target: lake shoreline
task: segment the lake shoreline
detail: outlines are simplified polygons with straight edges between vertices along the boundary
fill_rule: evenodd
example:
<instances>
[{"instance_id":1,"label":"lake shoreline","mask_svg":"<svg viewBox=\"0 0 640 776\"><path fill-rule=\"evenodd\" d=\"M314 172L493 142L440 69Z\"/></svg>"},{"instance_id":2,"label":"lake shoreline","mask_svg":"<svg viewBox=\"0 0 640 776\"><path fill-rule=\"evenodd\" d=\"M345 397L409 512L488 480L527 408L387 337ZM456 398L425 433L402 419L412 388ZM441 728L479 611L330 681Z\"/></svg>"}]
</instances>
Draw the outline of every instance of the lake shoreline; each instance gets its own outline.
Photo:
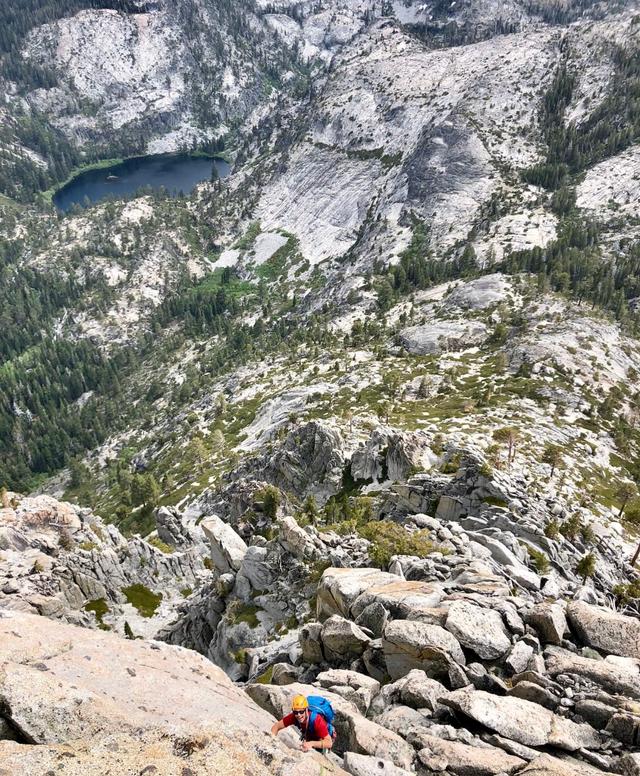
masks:
<instances>
[{"instance_id":1,"label":"lake shoreline","mask_svg":"<svg viewBox=\"0 0 640 776\"><path fill-rule=\"evenodd\" d=\"M220 170L221 164L230 169L230 163L223 153L212 154L201 150L192 152L179 151L159 154L145 154L121 158L106 159L75 168L65 181L43 193L46 201L62 212L67 212L71 206L60 197L75 185L81 185L83 180L89 178L93 175L93 184L104 179L95 177L96 173L105 172L104 182L116 184L122 181L126 188L127 170L119 169L131 165L134 170L142 167L174 162L180 164L208 161L217 167L220 177L225 177L229 170ZM207 180L207 176L200 175L195 179L180 182L172 188L173 180L161 181L156 184L157 189L163 188L190 191L198 184ZM107 197L88 196L93 205ZM148 181L138 181L138 188L149 184L153 189L153 180ZM136 190L133 188L125 193L121 189L118 193L124 196ZM108 174L113 171L119 173L112 176Z\"/></svg>"},{"instance_id":2,"label":"lake shoreline","mask_svg":"<svg viewBox=\"0 0 640 776\"><path fill-rule=\"evenodd\" d=\"M231 156L223 151L214 154L200 150L190 152L184 151L178 151L155 154L138 154L133 156L112 158L89 163L75 168L71 171L65 180L46 190L40 193L47 203L53 204L53 199L55 195L81 175L89 172L117 166L129 162L142 159L150 159L164 157L173 157L181 155L187 155L196 158L217 159L225 162L230 165L231 161Z\"/></svg>"}]
</instances>

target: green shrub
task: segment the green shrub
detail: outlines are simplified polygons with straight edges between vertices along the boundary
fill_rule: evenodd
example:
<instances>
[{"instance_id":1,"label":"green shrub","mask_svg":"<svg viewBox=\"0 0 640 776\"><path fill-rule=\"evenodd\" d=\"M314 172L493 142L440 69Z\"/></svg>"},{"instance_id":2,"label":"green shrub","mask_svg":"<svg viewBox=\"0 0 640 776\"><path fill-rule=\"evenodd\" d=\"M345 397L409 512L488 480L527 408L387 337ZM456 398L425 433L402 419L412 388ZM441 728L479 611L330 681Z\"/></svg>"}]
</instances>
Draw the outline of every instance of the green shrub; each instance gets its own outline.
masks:
<instances>
[{"instance_id":1,"label":"green shrub","mask_svg":"<svg viewBox=\"0 0 640 776\"><path fill-rule=\"evenodd\" d=\"M150 544L165 554L172 554L175 550L175 548L168 544L163 542L159 537L155 536L148 539L147 540L149 544Z\"/></svg>"},{"instance_id":2,"label":"green shrub","mask_svg":"<svg viewBox=\"0 0 640 776\"><path fill-rule=\"evenodd\" d=\"M339 534L344 535L355 532L358 528L371 520L373 500L369 497L360 496L350 497L344 492L330 498L324 508L325 530L331 530Z\"/></svg>"},{"instance_id":3,"label":"green shrub","mask_svg":"<svg viewBox=\"0 0 640 776\"><path fill-rule=\"evenodd\" d=\"M406 555L422 557L426 557L438 549L431 540L429 531L423 529L414 532L410 532L402 526L394 522L382 520L383 521L370 521L359 530L360 534L371 542L369 550L369 555L373 563L383 569L387 569L392 555Z\"/></svg>"},{"instance_id":4,"label":"green shrub","mask_svg":"<svg viewBox=\"0 0 640 776\"><path fill-rule=\"evenodd\" d=\"M231 654L235 662L243 666L246 662L247 654L246 649L240 648L234 653Z\"/></svg>"},{"instance_id":5,"label":"green shrub","mask_svg":"<svg viewBox=\"0 0 640 776\"><path fill-rule=\"evenodd\" d=\"M229 603L226 611L228 619L234 624L246 623L251 629L258 627L260 623L257 614L261 609L255 605L249 604L245 604L238 600Z\"/></svg>"},{"instance_id":6,"label":"green shrub","mask_svg":"<svg viewBox=\"0 0 640 776\"><path fill-rule=\"evenodd\" d=\"M531 558L531 560L539 574L544 574L549 570L550 566L549 559L545 553L529 545L525 545Z\"/></svg>"},{"instance_id":7,"label":"green shrub","mask_svg":"<svg viewBox=\"0 0 640 776\"><path fill-rule=\"evenodd\" d=\"M299 622L295 614L291 614L287 619L284 624L287 630L293 630L298 626Z\"/></svg>"},{"instance_id":8,"label":"green shrub","mask_svg":"<svg viewBox=\"0 0 640 776\"><path fill-rule=\"evenodd\" d=\"M627 584L619 584L615 586L612 591L615 596L619 606L625 606L633 600L640 598L640 578Z\"/></svg>"},{"instance_id":9,"label":"green shrub","mask_svg":"<svg viewBox=\"0 0 640 776\"><path fill-rule=\"evenodd\" d=\"M446 461L442 467L441 471L446 474L455 474L459 470L461 461L459 453L455 453L450 460Z\"/></svg>"},{"instance_id":10,"label":"green shrub","mask_svg":"<svg viewBox=\"0 0 640 776\"><path fill-rule=\"evenodd\" d=\"M299 525L302 527L309 525L315 525L319 518L319 509L315 498L313 495L309 495L304 503L301 511L296 514L295 518Z\"/></svg>"},{"instance_id":11,"label":"green shrub","mask_svg":"<svg viewBox=\"0 0 640 776\"><path fill-rule=\"evenodd\" d=\"M331 561L326 559L321 559L314 562L311 566L311 568L308 576L308 580L313 583L317 583L321 578L325 570L331 566Z\"/></svg>"},{"instance_id":12,"label":"green shrub","mask_svg":"<svg viewBox=\"0 0 640 776\"><path fill-rule=\"evenodd\" d=\"M575 571L578 575L582 577L583 581L583 584L586 583L586 579L594 575L596 568L596 559L594 553L588 553L577 563Z\"/></svg>"},{"instance_id":13,"label":"green shrub","mask_svg":"<svg viewBox=\"0 0 640 776\"><path fill-rule=\"evenodd\" d=\"M255 682L262 684L271 684L273 675L273 666L269 666L266 671L257 678Z\"/></svg>"},{"instance_id":14,"label":"green shrub","mask_svg":"<svg viewBox=\"0 0 640 776\"><path fill-rule=\"evenodd\" d=\"M494 496L487 496L482 499L483 503L491 506L504 507L508 507L508 502L503 498L498 497Z\"/></svg>"},{"instance_id":15,"label":"green shrub","mask_svg":"<svg viewBox=\"0 0 640 776\"><path fill-rule=\"evenodd\" d=\"M582 539L585 544L590 545L594 543L596 538L594 531L590 525L584 525L581 527L580 534Z\"/></svg>"},{"instance_id":16,"label":"green shrub","mask_svg":"<svg viewBox=\"0 0 640 776\"><path fill-rule=\"evenodd\" d=\"M573 515L565 520L559 528L560 532L567 538L571 540L575 539L583 529L583 527L580 519L577 515Z\"/></svg>"},{"instance_id":17,"label":"green shrub","mask_svg":"<svg viewBox=\"0 0 640 776\"><path fill-rule=\"evenodd\" d=\"M546 525L544 529L544 533L546 537L551 539L555 539L560 535L559 525L558 521L552 518Z\"/></svg>"},{"instance_id":18,"label":"green shrub","mask_svg":"<svg viewBox=\"0 0 640 776\"><path fill-rule=\"evenodd\" d=\"M262 510L265 515L272 520L275 519L277 512L282 500L282 495L279 489L269 484L255 495L262 503Z\"/></svg>"},{"instance_id":19,"label":"green shrub","mask_svg":"<svg viewBox=\"0 0 640 776\"><path fill-rule=\"evenodd\" d=\"M93 612L99 627L104 630L110 630L110 628L103 620L104 616L110 611L108 605L104 597L86 602L84 606L84 611Z\"/></svg>"},{"instance_id":20,"label":"green shrub","mask_svg":"<svg viewBox=\"0 0 640 776\"><path fill-rule=\"evenodd\" d=\"M358 523L354 520L344 520L339 522L330 523L324 526L320 531L321 533L326 532L333 532L339 535L344 536L355 533L358 529Z\"/></svg>"},{"instance_id":21,"label":"green shrub","mask_svg":"<svg viewBox=\"0 0 640 776\"><path fill-rule=\"evenodd\" d=\"M479 473L487 479L491 478L493 474L493 470L490 464L485 462L479 467ZM506 501L504 505L506 506Z\"/></svg>"},{"instance_id":22,"label":"green shrub","mask_svg":"<svg viewBox=\"0 0 640 776\"><path fill-rule=\"evenodd\" d=\"M155 593L145 586L138 583L123 589L122 591L129 603L133 605L142 616L148 618L153 617L159 606L163 597L161 593Z\"/></svg>"},{"instance_id":23,"label":"green shrub","mask_svg":"<svg viewBox=\"0 0 640 776\"><path fill-rule=\"evenodd\" d=\"M624 512L624 517L627 522L632 524L636 526L640 525L640 498L634 498L628 503Z\"/></svg>"}]
</instances>

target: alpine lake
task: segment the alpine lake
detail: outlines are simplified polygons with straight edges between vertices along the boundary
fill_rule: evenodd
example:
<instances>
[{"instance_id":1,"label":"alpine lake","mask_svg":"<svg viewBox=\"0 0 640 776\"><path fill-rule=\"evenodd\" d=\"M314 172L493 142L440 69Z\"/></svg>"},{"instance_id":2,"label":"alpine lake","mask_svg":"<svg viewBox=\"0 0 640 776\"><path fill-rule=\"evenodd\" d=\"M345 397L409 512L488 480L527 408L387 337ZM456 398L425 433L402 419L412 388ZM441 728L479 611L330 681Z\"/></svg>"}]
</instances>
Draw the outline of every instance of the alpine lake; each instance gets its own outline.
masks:
<instances>
[{"instance_id":1,"label":"alpine lake","mask_svg":"<svg viewBox=\"0 0 640 776\"><path fill-rule=\"evenodd\" d=\"M130 196L143 189L149 189L156 191L163 189L171 196L191 193L197 184L212 179L214 167L217 177L223 178L229 174L230 165L221 158L184 153L175 153L131 158L106 166L97 167L80 172L55 192L52 199L53 203L59 210L66 212L76 205L84 207L109 199L116 199Z\"/></svg>"}]
</instances>

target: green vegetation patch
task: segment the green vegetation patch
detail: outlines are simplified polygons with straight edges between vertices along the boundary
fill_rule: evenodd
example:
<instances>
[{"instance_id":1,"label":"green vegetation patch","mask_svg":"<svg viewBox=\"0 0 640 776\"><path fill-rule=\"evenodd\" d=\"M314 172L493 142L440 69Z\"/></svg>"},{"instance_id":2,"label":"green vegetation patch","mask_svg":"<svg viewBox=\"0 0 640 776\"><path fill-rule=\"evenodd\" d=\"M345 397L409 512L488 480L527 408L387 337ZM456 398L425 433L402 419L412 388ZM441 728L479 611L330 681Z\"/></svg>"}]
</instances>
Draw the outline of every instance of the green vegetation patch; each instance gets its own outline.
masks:
<instances>
[{"instance_id":1,"label":"green vegetation patch","mask_svg":"<svg viewBox=\"0 0 640 776\"><path fill-rule=\"evenodd\" d=\"M119 528L124 535L131 536L135 534L139 534L144 537L153 531L156 527L156 523L153 514L153 505L144 506L137 510L129 512L125 515L119 516L117 522Z\"/></svg>"},{"instance_id":2,"label":"green vegetation patch","mask_svg":"<svg viewBox=\"0 0 640 776\"><path fill-rule=\"evenodd\" d=\"M150 544L165 554L172 554L175 550L175 548L168 544L163 542L159 537L155 536L147 539L148 543Z\"/></svg>"},{"instance_id":3,"label":"green vegetation patch","mask_svg":"<svg viewBox=\"0 0 640 776\"><path fill-rule=\"evenodd\" d=\"M247 652L245 648L240 648L235 652L231 654L235 662L240 665L245 665L247 657Z\"/></svg>"},{"instance_id":4,"label":"green vegetation patch","mask_svg":"<svg viewBox=\"0 0 640 776\"><path fill-rule=\"evenodd\" d=\"M274 252L272 256L255 269L257 275L267 281L273 281L283 276L289 267L302 261L302 257L299 250L299 242L295 236L291 235L287 235L288 238L286 243Z\"/></svg>"},{"instance_id":5,"label":"green vegetation patch","mask_svg":"<svg viewBox=\"0 0 640 776\"><path fill-rule=\"evenodd\" d=\"M110 610L105 598L100 598L86 602L84 606L84 610L93 613L100 628L106 630L110 630L109 626L104 623L103 618Z\"/></svg>"},{"instance_id":6,"label":"green vegetation patch","mask_svg":"<svg viewBox=\"0 0 640 776\"><path fill-rule=\"evenodd\" d=\"M498 497L494 496L487 496L482 499L483 503L491 506L504 507L508 507L508 502L503 498Z\"/></svg>"},{"instance_id":7,"label":"green vegetation patch","mask_svg":"<svg viewBox=\"0 0 640 776\"><path fill-rule=\"evenodd\" d=\"M255 605L249 604L244 604L240 601L236 601L229 605L227 609L227 615L233 624L237 624L246 623L251 629L258 627L260 624L257 614L261 609Z\"/></svg>"},{"instance_id":8,"label":"green vegetation patch","mask_svg":"<svg viewBox=\"0 0 640 776\"><path fill-rule=\"evenodd\" d=\"M205 276L192 290L193 294L199 291L216 292L223 287L228 297L239 298L255 292L257 287L251 282L242 280L235 275L229 268L217 268L211 273Z\"/></svg>"},{"instance_id":9,"label":"green vegetation patch","mask_svg":"<svg viewBox=\"0 0 640 776\"><path fill-rule=\"evenodd\" d=\"M267 670L256 679L256 682L262 684L271 684L273 675L273 666L269 666Z\"/></svg>"},{"instance_id":10,"label":"green vegetation patch","mask_svg":"<svg viewBox=\"0 0 640 776\"><path fill-rule=\"evenodd\" d=\"M356 158L365 161L371 159L376 159L380 161L385 169L389 169L401 163L402 159L402 152L398 152L394 154L385 154L383 148L376 148L374 149L364 149L352 151L347 151L348 158Z\"/></svg>"},{"instance_id":11,"label":"green vegetation patch","mask_svg":"<svg viewBox=\"0 0 640 776\"><path fill-rule=\"evenodd\" d=\"M430 539L430 533L427 529L410 532L401 525L390 521L381 521L371 521L359 529L359 533L365 538L372 542L369 553L372 562L381 568L386 570L393 555L406 555L424 558L436 551L445 552L437 547Z\"/></svg>"},{"instance_id":12,"label":"green vegetation patch","mask_svg":"<svg viewBox=\"0 0 640 776\"><path fill-rule=\"evenodd\" d=\"M636 580L627 584L619 584L613 587L612 591L616 599L618 606L625 606L634 601L640 598L640 581Z\"/></svg>"},{"instance_id":13,"label":"green vegetation patch","mask_svg":"<svg viewBox=\"0 0 640 776\"><path fill-rule=\"evenodd\" d=\"M252 222L249 226L245 234L235 243L234 247L239 250L244 251L248 250L253 247L256 239L261 232L261 226L259 222Z\"/></svg>"},{"instance_id":14,"label":"green vegetation patch","mask_svg":"<svg viewBox=\"0 0 640 776\"><path fill-rule=\"evenodd\" d=\"M522 543L526 548L536 569L539 574L544 574L549 570L550 566L548 556L543 552L526 543L522 542Z\"/></svg>"},{"instance_id":15,"label":"green vegetation patch","mask_svg":"<svg viewBox=\"0 0 640 776\"><path fill-rule=\"evenodd\" d=\"M258 411L263 403L267 398L262 395L258 395L242 403L229 406L228 410L223 419L223 429L226 441L230 447L235 447L242 440L243 436L241 432L254 421Z\"/></svg>"},{"instance_id":16,"label":"green vegetation patch","mask_svg":"<svg viewBox=\"0 0 640 776\"><path fill-rule=\"evenodd\" d=\"M141 584L135 584L121 590L128 602L134 606L142 617L150 618L154 616L161 602L163 597L161 593L155 593L145 586Z\"/></svg>"}]
</instances>

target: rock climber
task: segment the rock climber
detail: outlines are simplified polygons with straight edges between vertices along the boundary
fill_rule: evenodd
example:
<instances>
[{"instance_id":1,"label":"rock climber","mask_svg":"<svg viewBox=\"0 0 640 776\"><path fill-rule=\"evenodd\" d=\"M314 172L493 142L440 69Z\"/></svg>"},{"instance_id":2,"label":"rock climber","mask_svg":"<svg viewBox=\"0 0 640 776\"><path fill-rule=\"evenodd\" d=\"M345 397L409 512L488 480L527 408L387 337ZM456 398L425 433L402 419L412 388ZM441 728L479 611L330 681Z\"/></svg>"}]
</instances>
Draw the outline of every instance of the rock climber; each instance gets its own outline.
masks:
<instances>
[{"instance_id":1,"label":"rock climber","mask_svg":"<svg viewBox=\"0 0 640 776\"><path fill-rule=\"evenodd\" d=\"M321 750L330 750L333 745L333 736L330 727L322 713L310 707L308 700L304 695L295 695L292 701L291 712L272 726L271 733L275 736L283 729L295 724L302 736L302 751L308 751L312 749Z\"/></svg>"}]
</instances>

